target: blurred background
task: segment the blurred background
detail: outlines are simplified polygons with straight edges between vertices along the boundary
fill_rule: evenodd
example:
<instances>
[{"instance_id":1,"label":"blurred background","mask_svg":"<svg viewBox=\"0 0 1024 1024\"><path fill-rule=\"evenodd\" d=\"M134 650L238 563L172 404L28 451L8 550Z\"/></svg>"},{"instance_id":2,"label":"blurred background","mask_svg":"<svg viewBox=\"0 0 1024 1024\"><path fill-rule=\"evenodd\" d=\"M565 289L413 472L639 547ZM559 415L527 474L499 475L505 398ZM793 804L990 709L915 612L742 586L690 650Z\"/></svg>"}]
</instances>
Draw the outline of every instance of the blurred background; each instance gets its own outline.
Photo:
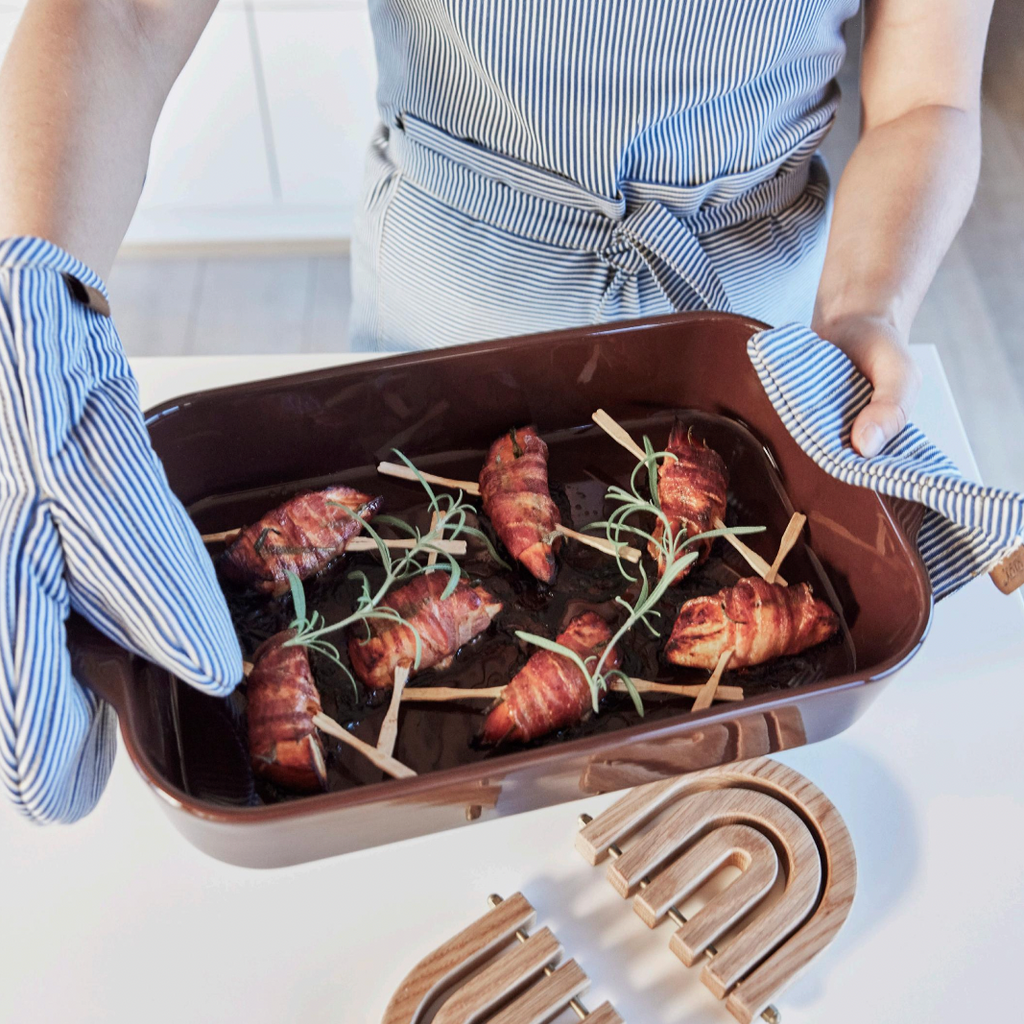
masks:
<instances>
[{"instance_id":1,"label":"blurred background","mask_svg":"<svg viewBox=\"0 0 1024 1024\"><path fill-rule=\"evenodd\" d=\"M348 250L366 147L375 123L375 64L366 0L223 0L170 97L156 133L143 198L109 283L118 326L130 355L237 354L345 351L349 307ZM1024 2L996 0L985 66L982 176L974 206L938 275L915 325L913 341L937 345L986 482L1024 490ZM835 180L857 141L859 24L849 24L850 52L840 78L844 97L837 122L823 149ZM0 54L5 49L25 0L0 0Z\"/></svg>"}]
</instances>

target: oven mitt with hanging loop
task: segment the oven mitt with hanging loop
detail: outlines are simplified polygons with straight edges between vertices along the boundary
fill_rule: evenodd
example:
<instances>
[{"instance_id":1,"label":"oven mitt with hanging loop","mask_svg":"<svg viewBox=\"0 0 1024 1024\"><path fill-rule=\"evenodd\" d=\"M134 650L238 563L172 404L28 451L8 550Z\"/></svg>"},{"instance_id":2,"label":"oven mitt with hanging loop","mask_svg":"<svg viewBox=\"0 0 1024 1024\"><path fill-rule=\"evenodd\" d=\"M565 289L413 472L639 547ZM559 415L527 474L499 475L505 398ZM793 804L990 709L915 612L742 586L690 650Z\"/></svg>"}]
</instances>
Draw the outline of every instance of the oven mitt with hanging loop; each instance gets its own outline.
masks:
<instances>
[{"instance_id":1,"label":"oven mitt with hanging loop","mask_svg":"<svg viewBox=\"0 0 1024 1024\"><path fill-rule=\"evenodd\" d=\"M139 406L137 387L107 309L104 285L92 271L53 244L39 239L18 238L0 242L0 370L3 374L0 429L0 568L4 585L0 616L0 768L7 792L23 814L39 822L73 821L91 810L105 786L117 745L113 710L73 679L64 631L69 610L75 610L119 645L156 663L203 692L227 695L242 678L241 655L225 602L198 533L168 485L163 469L151 447Z\"/></svg>"},{"instance_id":2,"label":"oven mitt with hanging loop","mask_svg":"<svg viewBox=\"0 0 1024 1024\"><path fill-rule=\"evenodd\" d=\"M1024 495L967 481L954 464L910 423L875 456L866 460L853 450L850 439L853 422L871 397L872 386L844 353L803 325L790 325L757 333L748 342L748 354L771 401L792 436L817 465L839 480L883 494L922 503L927 509L918 538L919 549L931 580L936 600L948 596L977 575L991 570L1024 542Z\"/></svg>"}]
</instances>

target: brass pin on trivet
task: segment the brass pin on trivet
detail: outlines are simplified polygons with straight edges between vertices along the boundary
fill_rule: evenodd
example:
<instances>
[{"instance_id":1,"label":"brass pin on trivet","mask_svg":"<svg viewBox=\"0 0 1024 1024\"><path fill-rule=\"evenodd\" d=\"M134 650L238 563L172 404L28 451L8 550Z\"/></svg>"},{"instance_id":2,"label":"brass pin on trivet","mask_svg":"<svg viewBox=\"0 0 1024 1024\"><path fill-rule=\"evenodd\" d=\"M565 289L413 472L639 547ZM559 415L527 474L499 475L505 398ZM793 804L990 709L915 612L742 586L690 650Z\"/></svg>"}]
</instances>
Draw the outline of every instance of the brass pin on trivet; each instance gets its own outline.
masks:
<instances>
[{"instance_id":1,"label":"brass pin on trivet","mask_svg":"<svg viewBox=\"0 0 1024 1024\"><path fill-rule=\"evenodd\" d=\"M706 957L700 980L742 1024L749 1024L758 1015L769 1024L777 1024L782 1017L771 1001L832 941L848 915L856 885L855 857L849 834L838 812L818 788L794 771L764 757L639 786L594 819L582 814L575 846L592 865L608 855L607 878L623 898L633 895L633 909L651 929L667 916L677 925L669 947L688 967ZM723 866L739 867L740 875L688 919L677 908ZM785 881L776 899L764 902L779 878Z\"/></svg>"},{"instance_id":2,"label":"brass pin on trivet","mask_svg":"<svg viewBox=\"0 0 1024 1024\"><path fill-rule=\"evenodd\" d=\"M775 1006L771 1005L762 1011L761 1018L770 1024L780 1024L782 1018L779 1010ZM687 923L687 919L677 907L670 905L667 909L666 914L677 926L681 927ZM616 859L622 856L622 850L616 845L612 844L608 848L609 857ZM591 815L584 813L578 817L580 826L584 827L594 820ZM705 950L705 956L709 959L715 956L719 950L713 945L708 945ZM642 891L647 889L651 883L651 879L646 876L639 880L639 887ZM584 1017L577 1010L578 1016Z\"/></svg>"}]
</instances>

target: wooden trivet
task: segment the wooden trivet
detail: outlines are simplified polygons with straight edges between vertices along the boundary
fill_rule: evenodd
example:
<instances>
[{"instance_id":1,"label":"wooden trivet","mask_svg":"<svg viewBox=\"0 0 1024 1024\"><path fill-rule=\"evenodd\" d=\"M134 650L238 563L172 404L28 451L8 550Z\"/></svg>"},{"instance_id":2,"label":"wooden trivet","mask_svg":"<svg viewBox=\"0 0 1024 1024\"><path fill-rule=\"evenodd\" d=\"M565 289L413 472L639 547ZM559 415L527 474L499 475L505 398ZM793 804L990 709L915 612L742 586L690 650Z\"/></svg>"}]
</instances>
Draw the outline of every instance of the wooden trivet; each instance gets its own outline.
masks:
<instances>
[{"instance_id":1,"label":"wooden trivet","mask_svg":"<svg viewBox=\"0 0 1024 1024\"><path fill-rule=\"evenodd\" d=\"M669 947L688 966L707 956L700 979L739 1021L748 1024L759 1014L768 1022L782 1019L770 1002L830 943L850 911L856 886L856 864L851 838L839 813L820 790L792 769L764 757L645 785L632 791L594 820L584 814L576 842L578 851L593 865L608 856L607 878L624 898L634 892L633 909L651 929L667 916L678 926ZM721 868L729 865L740 868L740 876L687 920L676 908ZM779 876L786 880L780 896L767 907L760 907ZM750 917L722 950L714 944L749 913Z\"/></svg>"},{"instance_id":2,"label":"wooden trivet","mask_svg":"<svg viewBox=\"0 0 1024 1024\"><path fill-rule=\"evenodd\" d=\"M608 1002L589 1012L578 999L590 982L574 959L557 966L564 950L547 927L529 936L525 930L535 922L535 910L521 893L504 900L498 896L490 896L491 911L426 957L406 976L388 1005L381 1024L423 1024L426 1013L443 1000L430 1018L431 1024L469 1024L487 1019L488 1024L544 1024L569 1006L585 1024L623 1024L622 1019Z\"/></svg>"}]
</instances>

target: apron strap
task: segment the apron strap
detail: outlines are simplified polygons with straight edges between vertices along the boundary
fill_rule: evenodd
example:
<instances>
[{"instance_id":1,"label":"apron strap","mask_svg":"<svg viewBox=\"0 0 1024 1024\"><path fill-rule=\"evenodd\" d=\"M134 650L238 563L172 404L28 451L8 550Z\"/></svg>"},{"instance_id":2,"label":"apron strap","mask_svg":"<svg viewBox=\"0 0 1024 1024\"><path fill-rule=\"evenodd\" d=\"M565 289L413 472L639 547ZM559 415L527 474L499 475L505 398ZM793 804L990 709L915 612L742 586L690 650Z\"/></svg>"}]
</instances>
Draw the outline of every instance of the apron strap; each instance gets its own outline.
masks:
<instances>
[{"instance_id":1,"label":"apron strap","mask_svg":"<svg viewBox=\"0 0 1024 1024\"><path fill-rule=\"evenodd\" d=\"M699 240L684 220L672 215L661 203L651 200L623 219L614 233L628 242L638 253L651 272L660 289L674 310L679 311L700 308L731 312L732 307L724 286Z\"/></svg>"}]
</instances>

